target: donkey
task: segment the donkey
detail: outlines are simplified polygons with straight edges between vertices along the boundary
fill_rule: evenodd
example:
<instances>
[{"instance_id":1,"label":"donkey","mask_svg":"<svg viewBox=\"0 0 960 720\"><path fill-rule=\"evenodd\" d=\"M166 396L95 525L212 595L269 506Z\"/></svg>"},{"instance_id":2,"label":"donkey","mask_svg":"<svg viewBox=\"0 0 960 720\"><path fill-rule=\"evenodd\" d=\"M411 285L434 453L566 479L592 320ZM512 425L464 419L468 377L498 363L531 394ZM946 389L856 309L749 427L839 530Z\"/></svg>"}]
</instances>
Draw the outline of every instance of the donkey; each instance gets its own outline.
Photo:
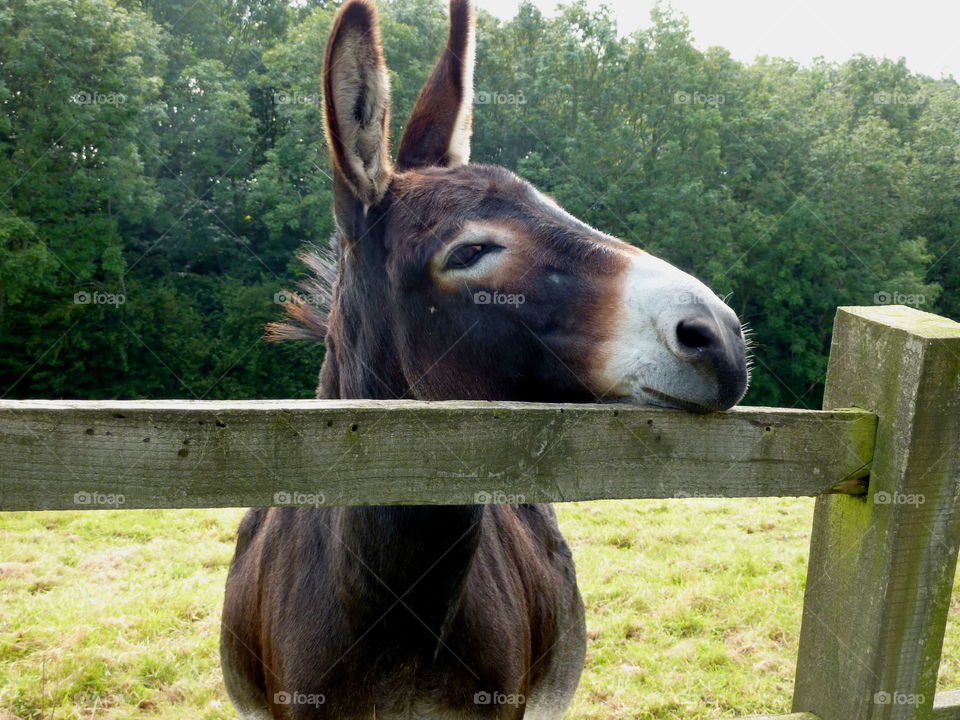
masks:
<instances>
[{"instance_id":1,"label":"donkey","mask_svg":"<svg viewBox=\"0 0 960 720\"><path fill-rule=\"evenodd\" d=\"M349 0L336 14L326 49L323 76L325 135L332 159L337 256L335 271L316 255L307 258L318 274L313 290L333 278L327 317L311 304L292 308L299 326L273 327L274 336L322 338L326 348L317 395L322 398L474 399L561 402L622 401L705 412L729 408L739 401L748 385L744 335L736 315L707 286L658 258L583 224L507 169L469 164L474 43L473 12L469 0L450 0L450 38L415 103L393 163L389 153L390 94L375 10L370 0ZM226 586L221 639L223 677L232 702L244 720L560 719L577 688L585 653L584 611L570 550L561 535L552 505L471 505L250 509L241 524Z\"/></svg>"}]
</instances>

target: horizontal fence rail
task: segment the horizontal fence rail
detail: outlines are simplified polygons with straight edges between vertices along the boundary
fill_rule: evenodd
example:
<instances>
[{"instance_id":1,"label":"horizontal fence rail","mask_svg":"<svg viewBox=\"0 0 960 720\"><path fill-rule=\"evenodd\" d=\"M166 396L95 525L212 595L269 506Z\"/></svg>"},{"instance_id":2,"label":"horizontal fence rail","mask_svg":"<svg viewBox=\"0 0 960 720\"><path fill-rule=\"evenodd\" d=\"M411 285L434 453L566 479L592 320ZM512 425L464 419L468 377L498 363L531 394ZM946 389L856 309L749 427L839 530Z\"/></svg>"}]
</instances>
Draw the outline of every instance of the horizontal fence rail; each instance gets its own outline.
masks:
<instances>
[{"instance_id":1,"label":"horizontal fence rail","mask_svg":"<svg viewBox=\"0 0 960 720\"><path fill-rule=\"evenodd\" d=\"M860 410L814 411L748 407L702 416L676 411L625 405L578 405L469 402L274 400L270 401L0 401L0 510L267 506L271 505L456 504L499 502L505 503L630 498L813 496L831 492L862 493L874 447L877 416Z\"/></svg>"}]
</instances>

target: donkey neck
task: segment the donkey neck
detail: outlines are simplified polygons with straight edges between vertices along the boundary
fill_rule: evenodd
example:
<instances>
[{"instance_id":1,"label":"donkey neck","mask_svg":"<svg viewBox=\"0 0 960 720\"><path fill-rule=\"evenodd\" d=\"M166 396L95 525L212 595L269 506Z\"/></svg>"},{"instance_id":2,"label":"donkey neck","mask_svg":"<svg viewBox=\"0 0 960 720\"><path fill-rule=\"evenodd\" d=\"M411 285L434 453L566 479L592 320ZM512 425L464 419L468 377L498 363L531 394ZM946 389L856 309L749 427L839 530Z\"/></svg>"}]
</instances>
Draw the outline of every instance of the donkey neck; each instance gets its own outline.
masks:
<instances>
[{"instance_id":1,"label":"donkey neck","mask_svg":"<svg viewBox=\"0 0 960 720\"><path fill-rule=\"evenodd\" d=\"M403 636L407 645L415 645L420 658L427 660L434 656L459 609L470 570L481 542L482 506L376 506L343 508L336 531L346 551L338 557L338 592L346 617L354 628L362 632L377 622L383 645L390 646L390 635Z\"/></svg>"},{"instance_id":2,"label":"donkey neck","mask_svg":"<svg viewBox=\"0 0 960 720\"><path fill-rule=\"evenodd\" d=\"M394 312L396 300L390 297L387 279L387 252L384 241L382 216L377 213L354 218L352 235L358 239L350 241L339 238L339 268L333 291L329 328L326 340L327 353L321 375L320 397L344 399L395 399L408 396L410 388L403 375L394 334Z\"/></svg>"},{"instance_id":3,"label":"donkey neck","mask_svg":"<svg viewBox=\"0 0 960 720\"><path fill-rule=\"evenodd\" d=\"M340 557L341 600L355 627L363 628L390 611L382 627L409 631L412 613L428 630L422 640L429 645L442 635L459 606L463 588L481 536L483 506L406 506L344 507L339 514L338 533L341 542L350 550ZM386 250L374 218L364 218L366 236L348 245L341 240L339 272L335 286L324 360L317 397L344 399L394 399L411 395L403 374L394 338L393 305L386 280Z\"/></svg>"}]
</instances>

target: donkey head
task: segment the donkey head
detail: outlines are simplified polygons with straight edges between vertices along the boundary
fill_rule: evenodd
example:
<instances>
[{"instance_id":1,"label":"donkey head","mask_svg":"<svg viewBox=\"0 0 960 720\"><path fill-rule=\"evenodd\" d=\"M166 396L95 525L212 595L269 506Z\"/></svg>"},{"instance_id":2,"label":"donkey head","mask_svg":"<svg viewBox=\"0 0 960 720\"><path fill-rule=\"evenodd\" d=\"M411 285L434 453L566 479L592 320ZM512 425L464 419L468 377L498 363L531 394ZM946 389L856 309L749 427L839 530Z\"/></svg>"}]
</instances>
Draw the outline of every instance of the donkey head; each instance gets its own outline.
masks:
<instances>
[{"instance_id":1,"label":"donkey head","mask_svg":"<svg viewBox=\"0 0 960 720\"><path fill-rule=\"evenodd\" d=\"M744 337L736 314L700 281L648 253L582 223L522 179L503 168L469 164L474 38L470 0L450 0L451 30L439 62L418 97L402 137L395 165L391 160L388 137L390 94L375 10L370 0L350 0L338 12L327 45L323 80L325 132L332 159L339 262L327 331L327 356L321 378L321 394L332 397L537 400L552 401L625 400L704 412L733 406L743 395L748 381Z\"/></svg>"}]
</instances>

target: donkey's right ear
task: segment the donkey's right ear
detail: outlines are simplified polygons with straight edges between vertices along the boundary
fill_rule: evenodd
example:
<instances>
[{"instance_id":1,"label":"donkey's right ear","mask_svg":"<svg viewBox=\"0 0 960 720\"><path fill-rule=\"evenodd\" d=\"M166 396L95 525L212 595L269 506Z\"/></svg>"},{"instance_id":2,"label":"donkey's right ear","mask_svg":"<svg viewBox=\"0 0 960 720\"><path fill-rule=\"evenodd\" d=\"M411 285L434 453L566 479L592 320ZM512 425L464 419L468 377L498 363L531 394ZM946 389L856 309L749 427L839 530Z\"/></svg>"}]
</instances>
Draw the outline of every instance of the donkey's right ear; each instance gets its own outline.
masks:
<instances>
[{"instance_id":1,"label":"donkey's right ear","mask_svg":"<svg viewBox=\"0 0 960 720\"><path fill-rule=\"evenodd\" d=\"M475 44L475 20L472 0L450 0L450 28L447 43L432 73L416 99L411 115L401 139L397 157L397 166L400 171L429 166L453 167L469 163L472 123L473 79Z\"/></svg>"},{"instance_id":2,"label":"donkey's right ear","mask_svg":"<svg viewBox=\"0 0 960 720\"><path fill-rule=\"evenodd\" d=\"M323 76L325 134L335 173L335 188L347 189L367 208L377 204L384 196L392 174L389 147L390 90L388 73L382 51L377 13L371 0L350 0L340 8L334 21L326 47Z\"/></svg>"}]
</instances>

